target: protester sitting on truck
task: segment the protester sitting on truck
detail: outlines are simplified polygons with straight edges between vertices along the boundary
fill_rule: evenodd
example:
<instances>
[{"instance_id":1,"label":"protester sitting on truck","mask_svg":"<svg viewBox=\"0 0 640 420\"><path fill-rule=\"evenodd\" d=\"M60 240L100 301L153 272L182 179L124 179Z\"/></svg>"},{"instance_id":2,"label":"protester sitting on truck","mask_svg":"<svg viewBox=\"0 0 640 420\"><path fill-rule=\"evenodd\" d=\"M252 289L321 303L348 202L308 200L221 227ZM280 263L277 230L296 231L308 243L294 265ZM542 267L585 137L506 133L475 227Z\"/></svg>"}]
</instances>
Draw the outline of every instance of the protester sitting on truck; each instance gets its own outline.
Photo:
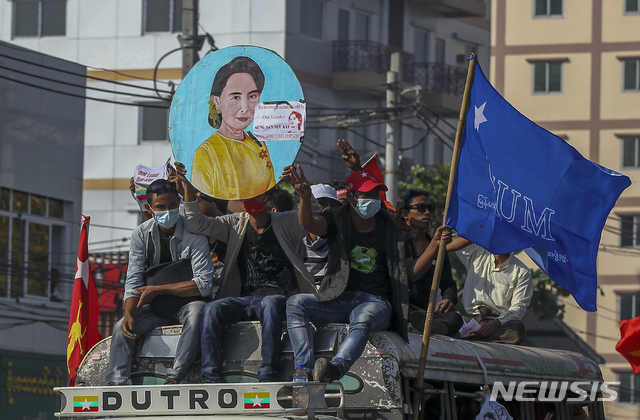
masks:
<instances>
[{"instance_id":1,"label":"protester sitting on truck","mask_svg":"<svg viewBox=\"0 0 640 420\"><path fill-rule=\"evenodd\" d=\"M526 338L526 329L521 320L531 302L533 291L533 283L530 271L513 253L505 254L492 254L487 250L461 237L455 237L451 243L447 245L447 251L455 251L466 267L467 274L463 291L462 300L467 316L463 316L465 322L475 319L482 327L469 339L490 342L512 344L519 344Z\"/></svg>"},{"instance_id":2,"label":"protester sitting on truck","mask_svg":"<svg viewBox=\"0 0 640 420\"><path fill-rule=\"evenodd\" d=\"M408 291L408 281L407 272L419 273L427 259L422 257L415 261L409 258L405 242L408 228L382 206L380 191L388 189L372 172L361 168L359 157L346 141L342 140L337 143L346 164L353 172L346 179L349 204L336 209L330 209L315 217L310 210L311 189L301 168L288 167L284 170L289 176L300 198L298 213L300 224L304 229L321 237L327 237L330 244L327 273L320 286L318 294L301 294L293 296L287 301L287 326L294 353L295 365L303 365L316 381L329 382L343 377L363 351L371 333L391 327L407 341ZM349 324L348 333L337 353L331 360L320 358L314 362L312 321L315 325L336 322Z\"/></svg>"},{"instance_id":3,"label":"protester sitting on truck","mask_svg":"<svg viewBox=\"0 0 640 420\"><path fill-rule=\"evenodd\" d=\"M313 276L317 287L319 286L326 273L329 250L329 244L327 238L322 238L310 232L303 240L306 248L305 260L305 265ZM329 185L325 184L316 184L311 187L312 194L318 201L323 211L332 208L337 208L343 205L338 200L335 189Z\"/></svg>"},{"instance_id":4,"label":"protester sitting on truck","mask_svg":"<svg viewBox=\"0 0 640 420\"><path fill-rule=\"evenodd\" d=\"M410 228L413 236L408 242L411 252L412 259L417 260L422 254L427 254L430 261L423 267L421 271L409 276L409 294L410 308L409 321L412 327L423 332L437 256L441 238L447 242L451 242L451 230L439 227L432 239L430 233L435 207L431 202L427 191L419 189L411 189L403 193L399 198L396 205L397 214ZM445 252L439 285L441 299L436 305L431 327L431 334L454 336L463 325L463 320L460 314L455 310L455 306L458 302L457 295L457 286L451 272L451 267L448 255Z\"/></svg>"},{"instance_id":5,"label":"protester sitting on truck","mask_svg":"<svg viewBox=\"0 0 640 420\"><path fill-rule=\"evenodd\" d=\"M282 325L285 319L285 304L288 297L299 291L310 293L315 291L313 278L303 264L304 250L302 239L307 233L299 227L296 211L267 211L267 203L271 201L273 189L249 200L244 200L243 205L246 212L234 213L215 218L202 215L195 200L193 187L184 176L184 167L180 165L179 176L185 187L185 207L188 227L191 231L221 240L228 244L221 284L216 300L207 305L203 311L201 332L202 370L203 381L213 383L222 381L221 336L223 325L244 321L259 320L262 327L262 364L258 372L258 380L263 381L279 381L280 371Z\"/></svg>"},{"instance_id":6,"label":"protester sitting on truck","mask_svg":"<svg viewBox=\"0 0 640 420\"><path fill-rule=\"evenodd\" d=\"M208 298L218 290L213 281L213 264L209 254L208 240L205 236L190 233L186 228L186 221L178 212L180 200L175 185L167 180L158 178L147 189L147 200L146 209L153 217L135 228L131 239L129 260L123 300L124 317L115 324L111 341L109 367L106 377L107 385L126 385L131 371L131 360L135 339L160 326L183 324L182 333L177 346L173 367L167 370L167 378L165 383L174 384L184 380L199 348L200 320L201 311L206 303L202 298ZM145 281L146 270L157 265L189 259L193 279L170 284L160 285L148 285ZM173 307L176 302L185 302L176 298L194 298L190 302L178 305L172 315L161 313L150 305L160 298L169 303L166 308ZM167 301L166 296L177 297Z\"/></svg>"}]
</instances>

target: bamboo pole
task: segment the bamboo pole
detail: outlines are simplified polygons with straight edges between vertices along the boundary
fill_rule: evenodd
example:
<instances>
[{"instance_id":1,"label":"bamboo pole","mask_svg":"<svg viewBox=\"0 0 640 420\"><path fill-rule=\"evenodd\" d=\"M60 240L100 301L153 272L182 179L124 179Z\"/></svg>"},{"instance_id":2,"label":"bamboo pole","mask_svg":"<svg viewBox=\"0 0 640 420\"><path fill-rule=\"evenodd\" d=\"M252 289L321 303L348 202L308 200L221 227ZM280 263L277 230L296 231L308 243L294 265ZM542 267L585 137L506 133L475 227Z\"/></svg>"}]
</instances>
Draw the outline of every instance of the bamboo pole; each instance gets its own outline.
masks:
<instances>
[{"instance_id":1,"label":"bamboo pole","mask_svg":"<svg viewBox=\"0 0 640 420\"><path fill-rule=\"evenodd\" d=\"M424 376L431 332L431 328L444 258L446 251L446 244L441 240L437 257L431 288L429 301L423 333L421 350L419 360L416 381L414 385L413 418L415 420L419 419L422 402L422 389L424 385ZM466 81L456 134L449 179L446 200L443 215L443 220L442 224L445 224L448 209L452 192L454 178L457 168L461 145L461 141L470 100L470 94L474 76L477 57L473 52L468 65L468 71Z\"/></svg>"}]
</instances>

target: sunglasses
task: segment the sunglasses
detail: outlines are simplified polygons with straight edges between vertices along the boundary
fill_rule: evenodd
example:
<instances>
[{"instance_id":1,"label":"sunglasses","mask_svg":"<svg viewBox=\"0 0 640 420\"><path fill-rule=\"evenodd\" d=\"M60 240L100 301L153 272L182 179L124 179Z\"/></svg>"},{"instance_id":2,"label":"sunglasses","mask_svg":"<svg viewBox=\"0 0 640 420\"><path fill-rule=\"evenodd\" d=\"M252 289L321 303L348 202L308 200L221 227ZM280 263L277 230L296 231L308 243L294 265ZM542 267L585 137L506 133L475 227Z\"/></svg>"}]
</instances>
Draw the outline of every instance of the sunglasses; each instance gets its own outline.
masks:
<instances>
[{"instance_id":1,"label":"sunglasses","mask_svg":"<svg viewBox=\"0 0 640 420\"><path fill-rule=\"evenodd\" d=\"M156 183L150 187L146 190L147 195L152 194L160 195L160 194L168 192L173 192L177 191L174 183L167 181L166 182L162 182Z\"/></svg>"},{"instance_id":2,"label":"sunglasses","mask_svg":"<svg viewBox=\"0 0 640 420\"><path fill-rule=\"evenodd\" d=\"M435 210L435 206L431 204L427 204L419 203L421 204L416 204L409 206L408 205L408 209L414 209L421 213L425 213L428 209L429 213L433 213Z\"/></svg>"}]
</instances>

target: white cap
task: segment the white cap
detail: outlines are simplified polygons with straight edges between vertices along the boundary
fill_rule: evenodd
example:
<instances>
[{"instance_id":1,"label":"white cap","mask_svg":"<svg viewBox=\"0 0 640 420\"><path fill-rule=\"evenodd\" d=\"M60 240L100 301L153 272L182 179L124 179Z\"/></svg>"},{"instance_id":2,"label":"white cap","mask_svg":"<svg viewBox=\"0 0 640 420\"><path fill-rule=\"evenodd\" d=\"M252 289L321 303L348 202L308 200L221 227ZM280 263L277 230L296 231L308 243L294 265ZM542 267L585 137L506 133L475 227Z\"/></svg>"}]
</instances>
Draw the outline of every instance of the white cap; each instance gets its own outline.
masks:
<instances>
[{"instance_id":1,"label":"white cap","mask_svg":"<svg viewBox=\"0 0 640 420\"><path fill-rule=\"evenodd\" d=\"M329 198L339 202L336 191L334 188L329 185L325 184L317 184L310 187L313 195L316 199L323 198Z\"/></svg>"}]
</instances>

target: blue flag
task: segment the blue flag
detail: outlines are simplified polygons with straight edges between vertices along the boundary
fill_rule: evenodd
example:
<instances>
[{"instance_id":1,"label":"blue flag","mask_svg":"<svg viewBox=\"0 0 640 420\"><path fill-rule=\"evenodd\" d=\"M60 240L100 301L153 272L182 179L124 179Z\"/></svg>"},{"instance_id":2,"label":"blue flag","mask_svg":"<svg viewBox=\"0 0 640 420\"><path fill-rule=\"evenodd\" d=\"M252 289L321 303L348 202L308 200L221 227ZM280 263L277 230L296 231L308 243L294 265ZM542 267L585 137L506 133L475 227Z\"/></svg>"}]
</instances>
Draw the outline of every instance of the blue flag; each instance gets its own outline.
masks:
<instances>
[{"instance_id":1,"label":"blue flag","mask_svg":"<svg viewBox=\"0 0 640 420\"><path fill-rule=\"evenodd\" d=\"M476 64L458 166L447 216L447 225L456 229L459 235L495 254L503 254L525 249L527 253L550 278L571 293L582 308L589 311L595 311L597 284L596 259L602 228L619 195L632 183L628 177L587 160L576 150L562 139L533 123L514 108L494 89Z\"/></svg>"}]
</instances>

